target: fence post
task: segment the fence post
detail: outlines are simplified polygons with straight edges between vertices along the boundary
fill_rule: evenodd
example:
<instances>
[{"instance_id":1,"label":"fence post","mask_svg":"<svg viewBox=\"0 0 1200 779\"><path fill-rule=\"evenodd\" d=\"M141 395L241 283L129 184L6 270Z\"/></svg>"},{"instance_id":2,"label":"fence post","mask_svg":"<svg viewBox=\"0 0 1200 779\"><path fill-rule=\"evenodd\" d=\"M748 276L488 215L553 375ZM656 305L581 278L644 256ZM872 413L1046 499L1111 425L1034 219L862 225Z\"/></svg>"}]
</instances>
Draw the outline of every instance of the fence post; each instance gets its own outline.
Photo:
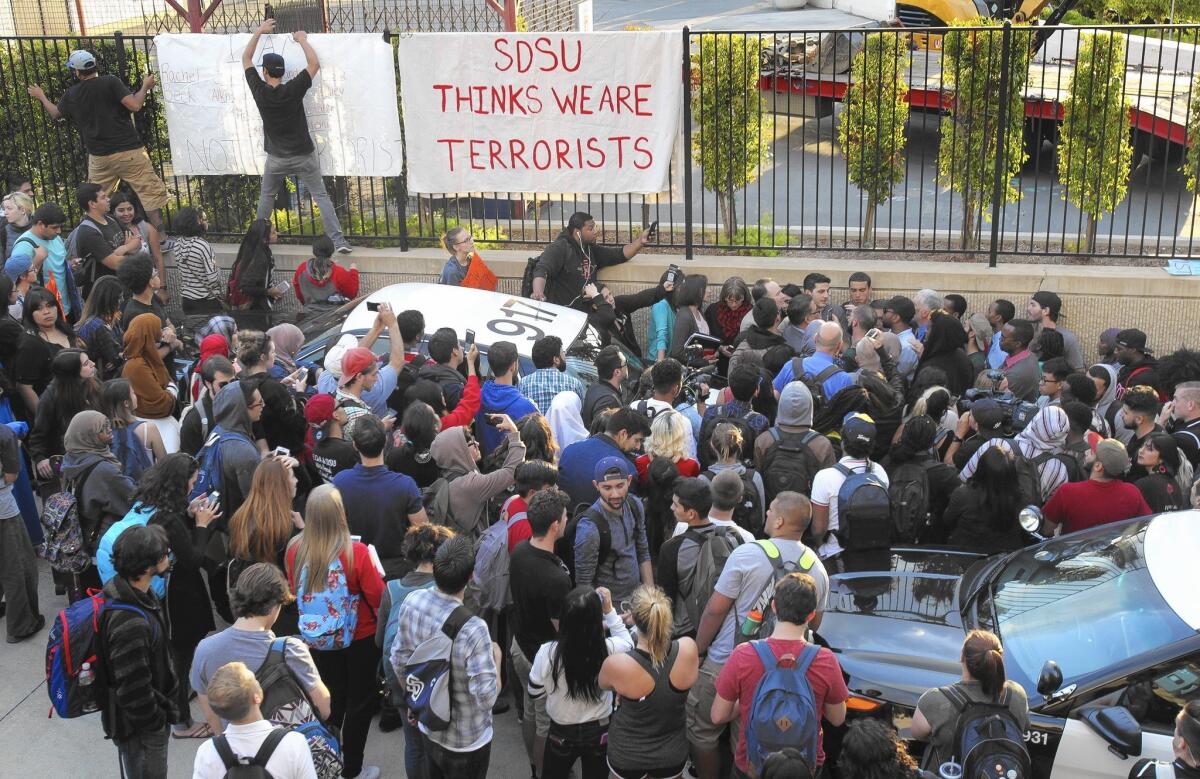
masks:
<instances>
[{"instance_id":1,"label":"fence post","mask_svg":"<svg viewBox=\"0 0 1200 779\"><path fill-rule=\"evenodd\" d=\"M1004 179L1004 164L1009 102L1010 67L1011 63L1010 50L1012 43L1012 22L1006 19L1003 24L1000 79L999 90L999 108L996 129L996 148L992 202L991 227L991 236L989 254L989 268L995 268L997 264L998 249L1000 230L1000 215L1003 196L1007 183Z\"/></svg>"},{"instance_id":2,"label":"fence post","mask_svg":"<svg viewBox=\"0 0 1200 779\"><path fill-rule=\"evenodd\" d=\"M407 199L408 195L407 182L407 157L404 116L403 110L401 110L399 123L402 158L402 169L397 181L397 195L399 226L400 250L405 253L410 249L407 225ZM384 38L391 47L392 34L389 28L384 30ZM393 66L396 60L394 51L392 57Z\"/></svg>"},{"instance_id":3,"label":"fence post","mask_svg":"<svg viewBox=\"0 0 1200 779\"><path fill-rule=\"evenodd\" d=\"M691 95L690 30L688 26L682 28L682 59L684 148L682 158L684 185L685 239L685 259L692 260L694 256L692 178L691 160L692 130L692 115L690 99Z\"/></svg>"},{"instance_id":4,"label":"fence post","mask_svg":"<svg viewBox=\"0 0 1200 779\"><path fill-rule=\"evenodd\" d=\"M124 83L128 84L127 63L127 59L123 37L123 32L118 31L114 33L114 44L116 48L117 68L119 79Z\"/></svg>"}]
</instances>

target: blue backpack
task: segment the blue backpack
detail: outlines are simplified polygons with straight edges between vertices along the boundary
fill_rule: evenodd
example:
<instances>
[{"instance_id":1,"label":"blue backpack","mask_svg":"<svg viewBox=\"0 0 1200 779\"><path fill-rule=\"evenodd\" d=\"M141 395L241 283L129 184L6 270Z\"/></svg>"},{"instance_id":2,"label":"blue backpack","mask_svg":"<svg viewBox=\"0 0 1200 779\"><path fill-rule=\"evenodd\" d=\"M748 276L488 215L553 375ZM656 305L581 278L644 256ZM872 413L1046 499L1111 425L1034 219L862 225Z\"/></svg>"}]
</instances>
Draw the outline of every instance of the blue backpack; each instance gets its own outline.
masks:
<instances>
[{"instance_id":1,"label":"blue backpack","mask_svg":"<svg viewBox=\"0 0 1200 779\"><path fill-rule=\"evenodd\" d=\"M150 623L152 636L156 636L157 624L145 611L134 605L110 601L103 592L92 591L89 596L73 603L59 613L48 633L46 656L46 674L47 690L54 710L63 718L73 718L101 710L105 704L106 681L101 666L101 635L105 614L111 610L125 610L139 614ZM84 664L88 665L91 676L79 679Z\"/></svg>"},{"instance_id":2,"label":"blue backpack","mask_svg":"<svg viewBox=\"0 0 1200 779\"><path fill-rule=\"evenodd\" d=\"M393 579L386 582L387 591L390 598L390 611L386 619L382 648L384 655L383 667L385 676L391 688L399 696L402 686L396 676L394 668L388 659L399 625L399 614L404 601L411 593L421 590L433 588L434 583L431 579L426 585L411 587L403 584L403 579Z\"/></svg>"},{"instance_id":3,"label":"blue backpack","mask_svg":"<svg viewBox=\"0 0 1200 779\"><path fill-rule=\"evenodd\" d=\"M833 466L846 477L838 493L838 528L835 534L844 550L848 552L873 551L890 549L892 534L892 503L888 488L881 479L872 472L872 463L868 460L864 470L855 472L841 462Z\"/></svg>"},{"instance_id":4,"label":"blue backpack","mask_svg":"<svg viewBox=\"0 0 1200 779\"><path fill-rule=\"evenodd\" d=\"M241 433L225 431L217 427L208 439L199 453L197 458L199 466L196 482L188 497L189 502L214 491L223 492L222 481L222 467L221 444L228 441L240 440L254 446L248 437Z\"/></svg>"},{"instance_id":5,"label":"blue backpack","mask_svg":"<svg viewBox=\"0 0 1200 779\"><path fill-rule=\"evenodd\" d=\"M787 654L778 661L765 639L751 642L764 668L764 674L755 689L745 735L748 760L756 775L760 775L765 761L772 754L788 747L798 749L809 767L815 769L820 736L820 716L817 712L814 694L805 674L818 653L819 645L808 643L797 659Z\"/></svg>"},{"instance_id":6,"label":"blue backpack","mask_svg":"<svg viewBox=\"0 0 1200 779\"><path fill-rule=\"evenodd\" d=\"M296 581L297 599L299 610L299 630L301 637L310 648L325 651L344 649L350 646L357 624L357 607L359 596L350 592L347 577L340 558L335 558L327 574L325 589L319 592L307 592L304 585L307 580L307 566L302 568Z\"/></svg>"},{"instance_id":7,"label":"blue backpack","mask_svg":"<svg viewBox=\"0 0 1200 779\"><path fill-rule=\"evenodd\" d=\"M465 606L459 605L447 616L440 629L414 649L404 668L404 706L419 723L429 730L440 731L448 728L452 715L452 700L451 689L452 667L451 658L454 640L459 632L471 617L471 613Z\"/></svg>"}]
</instances>

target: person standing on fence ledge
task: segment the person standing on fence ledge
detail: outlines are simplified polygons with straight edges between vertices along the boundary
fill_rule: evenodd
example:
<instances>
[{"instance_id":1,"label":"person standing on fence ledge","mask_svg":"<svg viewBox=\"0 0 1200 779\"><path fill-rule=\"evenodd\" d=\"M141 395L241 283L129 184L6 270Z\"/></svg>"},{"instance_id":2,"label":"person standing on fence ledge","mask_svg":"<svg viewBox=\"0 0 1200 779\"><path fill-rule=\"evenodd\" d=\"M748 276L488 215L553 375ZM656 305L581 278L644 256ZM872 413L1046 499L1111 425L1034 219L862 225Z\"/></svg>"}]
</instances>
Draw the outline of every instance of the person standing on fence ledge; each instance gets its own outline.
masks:
<instances>
[{"instance_id":1,"label":"person standing on fence ledge","mask_svg":"<svg viewBox=\"0 0 1200 779\"><path fill-rule=\"evenodd\" d=\"M51 102L38 84L27 87L28 94L38 100L53 119L66 119L74 125L88 154L88 181L98 184L107 192L114 191L122 180L126 181L138 196L149 220L158 233L161 245L169 249L161 209L167 204L168 194L164 182L155 171L143 142L133 124L131 114L139 112L155 82L154 75L146 75L139 90L132 94L121 79L111 74L99 75L94 55L82 49L70 53L67 64L76 81L56 104Z\"/></svg>"},{"instance_id":2,"label":"person standing on fence ledge","mask_svg":"<svg viewBox=\"0 0 1200 779\"><path fill-rule=\"evenodd\" d=\"M261 36L274 32L275 19L266 19L255 31L243 53L242 63L249 88L263 122L264 144L267 155L257 210L257 219L271 219L275 197L288 175L296 175L311 194L319 210L325 232L340 253L349 253L353 250L344 235L333 204L326 190L321 174L319 158L310 134L303 105L303 99L320 67L318 58L303 31L293 32L292 37L305 53L307 67L285 82L285 62L282 56L273 52L264 53L261 60L262 78L253 66L253 58Z\"/></svg>"},{"instance_id":3,"label":"person standing on fence ledge","mask_svg":"<svg viewBox=\"0 0 1200 779\"><path fill-rule=\"evenodd\" d=\"M572 214L562 232L542 253L533 272L532 298L566 306L573 306L587 311L591 301L584 298L584 288L589 284L595 284L598 269L623 263L632 258L644 248L652 232L648 227L633 241L621 247L597 246L598 229L592 216L583 211Z\"/></svg>"}]
</instances>

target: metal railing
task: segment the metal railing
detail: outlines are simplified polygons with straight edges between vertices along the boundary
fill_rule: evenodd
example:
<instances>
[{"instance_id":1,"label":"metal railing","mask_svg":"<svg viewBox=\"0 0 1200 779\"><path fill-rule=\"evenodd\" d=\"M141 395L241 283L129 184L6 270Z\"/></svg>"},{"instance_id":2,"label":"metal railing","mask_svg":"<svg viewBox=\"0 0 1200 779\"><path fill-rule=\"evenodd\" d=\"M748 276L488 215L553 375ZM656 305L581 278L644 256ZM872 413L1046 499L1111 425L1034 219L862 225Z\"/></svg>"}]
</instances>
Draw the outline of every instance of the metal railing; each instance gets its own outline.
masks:
<instances>
[{"instance_id":1,"label":"metal railing","mask_svg":"<svg viewBox=\"0 0 1200 779\"><path fill-rule=\"evenodd\" d=\"M758 32L682 33L685 43L684 151L673 162L669 191L656 196L523 193L409 194L403 179L332 177L329 188L348 235L365 245L431 245L450 227L462 223L492 243L538 244L553 240L572 211L588 211L604 224L606 240L622 240L656 220L662 246L687 252L722 251L768 255L797 251L906 253L937 257L987 258L1184 255L1196 253L1192 192L1188 188L1189 130L1191 118L1200 26L1161 26L1046 29L1000 26L914 30L882 28L773 33ZM50 120L24 90L39 82L53 101L69 86L63 64L71 48L94 49L102 67L134 88L155 58L151 36L118 34L106 36L0 38L0 113L9 141L0 151L0 171L31 173L39 200L56 200L76 219L73 188L86 178L86 161L74 129ZM254 212L259 180L249 176L174 177L161 103L152 95L135 121L172 194L172 205L203 204L217 237L240 237ZM327 3L329 28L428 28L430 21L401 15L403 2L387 0L385 16L367 18L359 1L352 20ZM309 204L292 190L281 195L277 217L285 237L301 240L320 229ZM1100 85L1088 93L1099 108L1068 110L1071 83L1076 71ZM1077 62L1088 39L1091 59L1116 59L1107 80ZM445 0L445 13L477 6L496 20L482 0ZM1115 141L1123 164L1111 164L1103 154ZM866 46L871 71L851 68Z\"/></svg>"}]
</instances>

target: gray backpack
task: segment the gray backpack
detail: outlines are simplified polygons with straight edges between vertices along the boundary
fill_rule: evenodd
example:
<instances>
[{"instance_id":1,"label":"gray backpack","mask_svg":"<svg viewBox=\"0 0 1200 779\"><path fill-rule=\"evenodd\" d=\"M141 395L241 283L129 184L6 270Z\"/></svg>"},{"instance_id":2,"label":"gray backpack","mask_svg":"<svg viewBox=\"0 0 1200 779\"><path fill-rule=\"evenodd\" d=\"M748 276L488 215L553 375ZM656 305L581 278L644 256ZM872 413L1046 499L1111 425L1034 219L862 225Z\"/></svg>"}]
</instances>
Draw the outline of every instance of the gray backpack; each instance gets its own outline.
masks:
<instances>
[{"instance_id":1,"label":"gray backpack","mask_svg":"<svg viewBox=\"0 0 1200 779\"><path fill-rule=\"evenodd\" d=\"M701 616L728 559L733 550L743 543L741 535L732 527L717 527L705 534L691 528L684 533L684 538L692 540L699 546L698 558L686 576L680 576L680 589L691 628L698 629Z\"/></svg>"},{"instance_id":2,"label":"gray backpack","mask_svg":"<svg viewBox=\"0 0 1200 779\"><path fill-rule=\"evenodd\" d=\"M482 535L476 544L473 580L478 589L477 602L482 609L501 610L511 604L508 535L511 526L527 517L526 512L518 512L509 516L507 511L511 502L520 496L514 495L507 500L501 511L501 519L490 526Z\"/></svg>"}]
</instances>

